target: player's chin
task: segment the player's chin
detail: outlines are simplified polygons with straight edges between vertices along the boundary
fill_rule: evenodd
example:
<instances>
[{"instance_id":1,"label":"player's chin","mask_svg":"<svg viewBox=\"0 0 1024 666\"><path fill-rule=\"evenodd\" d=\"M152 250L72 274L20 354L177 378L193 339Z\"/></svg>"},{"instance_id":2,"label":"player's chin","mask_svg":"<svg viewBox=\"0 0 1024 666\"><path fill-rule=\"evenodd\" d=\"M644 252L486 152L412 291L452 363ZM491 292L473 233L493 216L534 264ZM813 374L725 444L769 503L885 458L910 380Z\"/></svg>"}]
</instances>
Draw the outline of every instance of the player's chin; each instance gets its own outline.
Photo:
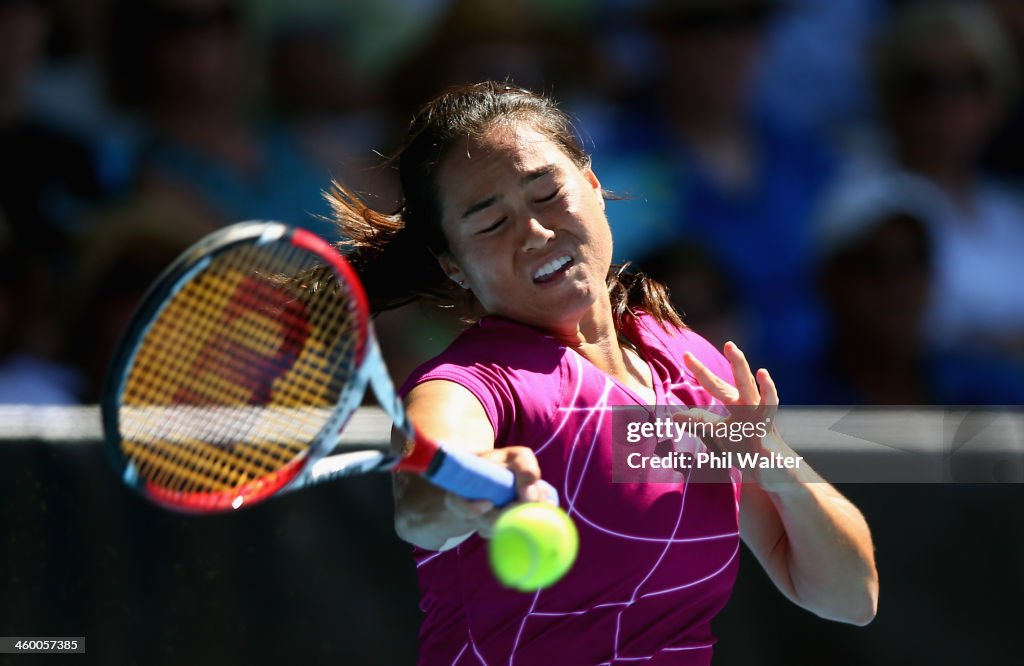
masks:
<instances>
[{"instance_id":1,"label":"player's chin","mask_svg":"<svg viewBox=\"0 0 1024 666\"><path fill-rule=\"evenodd\" d=\"M597 299L595 291L582 285L574 285L573 289L567 289L548 302L547 307L543 308L545 315L549 318L563 324L570 322L575 326L580 320L584 319L593 308Z\"/></svg>"}]
</instances>

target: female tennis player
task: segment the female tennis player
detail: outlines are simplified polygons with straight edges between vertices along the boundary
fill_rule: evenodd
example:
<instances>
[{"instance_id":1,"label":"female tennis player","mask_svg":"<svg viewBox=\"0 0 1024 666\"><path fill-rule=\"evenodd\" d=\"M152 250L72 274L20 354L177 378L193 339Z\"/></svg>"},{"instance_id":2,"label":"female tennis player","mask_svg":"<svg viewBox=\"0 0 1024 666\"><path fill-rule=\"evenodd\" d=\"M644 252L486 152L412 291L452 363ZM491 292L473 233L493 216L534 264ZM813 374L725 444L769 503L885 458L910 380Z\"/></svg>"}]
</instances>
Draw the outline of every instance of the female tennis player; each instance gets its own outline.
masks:
<instances>
[{"instance_id":1,"label":"female tennis player","mask_svg":"<svg viewBox=\"0 0 1024 666\"><path fill-rule=\"evenodd\" d=\"M729 420L756 420L779 403L769 372L752 373L742 352L730 342L721 354L681 322L661 285L611 266L612 244L602 187L567 118L551 100L506 84L484 83L450 89L428 103L414 119L396 161L404 195L402 209L390 216L372 211L340 185L334 194L335 213L377 311L430 294L460 305L476 321L441 354L415 371L403 388L410 418L431 438L478 453L514 470L521 500L540 499L539 478L554 485L581 532L578 563L560 583L528 595L501 588L488 568L485 542L497 511L488 503L462 500L410 475L394 476L398 535L414 545L422 596L421 663L602 664L642 661L652 664L708 664L715 640L709 624L729 598L737 570L741 537L785 596L822 617L863 626L875 615L878 585L869 530L859 510L807 467L731 470L723 483L692 483L684 472L671 483L613 482L616 448L611 426L614 406L731 406ZM759 452L795 456L774 431L751 444Z\"/></svg>"}]
</instances>

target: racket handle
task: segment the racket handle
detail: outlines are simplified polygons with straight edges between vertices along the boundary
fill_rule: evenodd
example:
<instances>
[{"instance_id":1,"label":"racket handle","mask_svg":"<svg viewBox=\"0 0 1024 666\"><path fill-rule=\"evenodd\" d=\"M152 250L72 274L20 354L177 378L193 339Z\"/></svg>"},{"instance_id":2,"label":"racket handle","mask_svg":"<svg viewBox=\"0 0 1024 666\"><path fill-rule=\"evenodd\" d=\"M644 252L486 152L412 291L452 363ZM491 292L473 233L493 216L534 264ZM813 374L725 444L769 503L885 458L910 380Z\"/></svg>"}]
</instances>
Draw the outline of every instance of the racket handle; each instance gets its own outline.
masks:
<instances>
[{"instance_id":1,"label":"racket handle","mask_svg":"<svg viewBox=\"0 0 1024 666\"><path fill-rule=\"evenodd\" d=\"M517 496L514 475L512 471L469 452L458 450L443 449L438 454L433 465L425 474L426 478L438 486L468 499L490 500L498 508L516 500ZM558 494L554 487L541 479L542 490L554 504L558 505Z\"/></svg>"}]
</instances>

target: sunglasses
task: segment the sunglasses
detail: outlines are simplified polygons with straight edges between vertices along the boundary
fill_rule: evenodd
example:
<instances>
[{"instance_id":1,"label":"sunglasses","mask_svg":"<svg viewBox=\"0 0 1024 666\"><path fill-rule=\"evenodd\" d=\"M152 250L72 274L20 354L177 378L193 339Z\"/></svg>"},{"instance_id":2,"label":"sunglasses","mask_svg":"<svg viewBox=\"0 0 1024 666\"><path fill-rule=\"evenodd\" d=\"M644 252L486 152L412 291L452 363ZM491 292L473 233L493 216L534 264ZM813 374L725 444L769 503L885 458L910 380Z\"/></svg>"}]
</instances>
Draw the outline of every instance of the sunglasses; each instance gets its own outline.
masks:
<instances>
[{"instance_id":1,"label":"sunglasses","mask_svg":"<svg viewBox=\"0 0 1024 666\"><path fill-rule=\"evenodd\" d=\"M899 91L902 96L912 101L937 102L967 98L980 98L991 90L992 81L988 73L981 66L974 64L955 68L917 67L910 68L899 80Z\"/></svg>"}]
</instances>

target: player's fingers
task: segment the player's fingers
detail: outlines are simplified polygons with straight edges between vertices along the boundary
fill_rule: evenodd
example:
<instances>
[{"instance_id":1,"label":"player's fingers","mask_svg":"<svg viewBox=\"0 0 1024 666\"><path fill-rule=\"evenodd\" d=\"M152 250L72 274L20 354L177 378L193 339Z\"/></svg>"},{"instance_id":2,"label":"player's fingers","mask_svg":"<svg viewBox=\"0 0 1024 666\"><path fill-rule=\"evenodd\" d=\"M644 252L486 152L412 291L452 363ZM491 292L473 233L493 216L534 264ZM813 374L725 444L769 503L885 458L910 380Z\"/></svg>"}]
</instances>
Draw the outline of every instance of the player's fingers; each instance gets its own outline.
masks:
<instances>
[{"instance_id":1,"label":"player's fingers","mask_svg":"<svg viewBox=\"0 0 1024 666\"><path fill-rule=\"evenodd\" d=\"M714 423L718 423L727 421L727 417L721 414L715 413L709 410L697 407L676 409L672 414L672 419L677 423L683 424L693 422Z\"/></svg>"},{"instance_id":2,"label":"player's fingers","mask_svg":"<svg viewBox=\"0 0 1024 666\"><path fill-rule=\"evenodd\" d=\"M740 401L746 405L757 405L760 401L760 395L749 365L744 353L734 342L728 341L724 346L723 351L732 368L734 377L739 394Z\"/></svg>"},{"instance_id":3,"label":"player's fingers","mask_svg":"<svg viewBox=\"0 0 1024 666\"><path fill-rule=\"evenodd\" d=\"M713 424L727 422L727 417L702 408L693 407L677 409L671 415L672 420L686 429L692 434L694 430L695 424ZM721 450L722 446L712 437L703 432L700 436L693 435L709 449Z\"/></svg>"},{"instance_id":4,"label":"player's fingers","mask_svg":"<svg viewBox=\"0 0 1024 666\"><path fill-rule=\"evenodd\" d=\"M547 493L539 482L541 478L541 472L539 464L534 453L530 448L522 446L510 446L495 449L487 455L510 469L515 477L517 495L520 500L530 502L541 501L547 499Z\"/></svg>"},{"instance_id":5,"label":"player's fingers","mask_svg":"<svg viewBox=\"0 0 1024 666\"><path fill-rule=\"evenodd\" d=\"M780 401L777 388L768 370L762 368L757 371L757 381L760 388L761 399L763 404L774 406L778 406Z\"/></svg>"},{"instance_id":6,"label":"player's fingers","mask_svg":"<svg viewBox=\"0 0 1024 666\"><path fill-rule=\"evenodd\" d=\"M486 514L494 509L493 503L487 500L468 500L452 493L445 493L445 508L456 516L470 523L474 523Z\"/></svg>"},{"instance_id":7,"label":"player's fingers","mask_svg":"<svg viewBox=\"0 0 1024 666\"><path fill-rule=\"evenodd\" d=\"M452 514L457 517L482 537L489 538L493 530L493 526L499 513L491 502L486 500L468 500L452 493L445 493L445 508Z\"/></svg>"},{"instance_id":8,"label":"player's fingers","mask_svg":"<svg viewBox=\"0 0 1024 666\"><path fill-rule=\"evenodd\" d=\"M476 530L479 536L486 539L490 539L493 533L494 526L501 512L496 510L485 513L478 521Z\"/></svg>"},{"instance_id":9,"label":"player's fingers","mask_svg":"<svg viewBox=\"0 0 1024 666\"><path fill-rule=\"evenodd\" d=\"M507 447L511 449L507 463L509 468L515 473L517 491L519 498L524 501L532 502L541 501L546 494L538 483L541 477L540 467L535 455L532 450L526 447Z\"/></svg>"},{"instance_id":10,"label":"player's fingers","mask_svg":"<svg viewBox=\"0 0 1024 666\"><path fill-rule=\"evenodd\" d=\"M705 365L690 352L686 352L683 357L684 364L693 372L699 383L717 399L729 403L733 402L739 397L736 388L732 386L709 370Z\"/></svg>"}]
</instances>

